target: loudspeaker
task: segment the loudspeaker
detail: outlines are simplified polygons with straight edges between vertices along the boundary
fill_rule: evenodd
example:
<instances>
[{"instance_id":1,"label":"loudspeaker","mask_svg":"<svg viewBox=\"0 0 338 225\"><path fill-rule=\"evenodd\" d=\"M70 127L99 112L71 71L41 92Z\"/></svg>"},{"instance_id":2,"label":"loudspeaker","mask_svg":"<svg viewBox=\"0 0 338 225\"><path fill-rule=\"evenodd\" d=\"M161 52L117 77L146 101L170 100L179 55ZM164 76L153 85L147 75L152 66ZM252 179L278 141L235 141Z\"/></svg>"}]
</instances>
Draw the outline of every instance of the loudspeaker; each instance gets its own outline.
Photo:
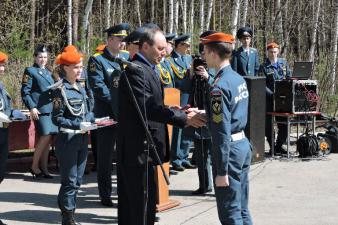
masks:
<instances>
[{"instance_id":1,"label":"loudspeaker","mask_svg":"<svg viewBox=\"0 0 338 225\"><path fill-rule=\"evenodd\" d=\"M318 112L318 94L317 81L313 80L281 80L275 82L274 105L274 112L295 113L293 114L308 112Z\"/></svg>"},{"instance_id":2,"label":"loudspeaker","mask_svg":"<svg viewBox=\"0 0 338 225\"><path fill-rule=\"evenodd\" d=\"M249 140L253 148L252 157L252 162L259 162L264 160L265 144L265 128L266 106L266 82L265 77L243 76L246 81L249 93L248 121L246 126L245 133Z\"/></svg>"}]
</instances>

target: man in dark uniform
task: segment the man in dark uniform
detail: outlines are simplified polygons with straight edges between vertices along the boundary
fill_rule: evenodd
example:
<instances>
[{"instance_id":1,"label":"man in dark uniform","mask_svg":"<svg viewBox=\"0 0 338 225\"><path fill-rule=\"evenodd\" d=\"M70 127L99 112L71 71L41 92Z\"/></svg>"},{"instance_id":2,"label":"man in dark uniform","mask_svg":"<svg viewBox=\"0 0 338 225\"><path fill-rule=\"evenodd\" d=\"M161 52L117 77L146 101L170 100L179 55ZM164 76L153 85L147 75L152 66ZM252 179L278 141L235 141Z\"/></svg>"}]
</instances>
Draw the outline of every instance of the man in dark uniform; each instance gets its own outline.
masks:
<instances>
[{"instance_id":1,"label":"man in dark uniform","mask_svg":"<svg viewBox=\"0 0 338 225\"><path fill-rule=\"evenodd\" d=\"M169 58L173 50L173 46L174 44L173 40L176 36L176 34L167 34L165 35L167 43L166 50L166 55L157 66L158 67L157 70L159 76L162 84L164 88L171 88L175 87L175 81L174 83L175 76L171 67L170 63Z\"/></svg>"},{"instance_id":2,"label":"man in dark uniform","mask_svg":"<svg viewBox=\"0 0 338 225\"><path fill-rule=\"evenodd\" d=\"M259 71L259 65L260 67L259 60L258 51L254 48L250 47L252 39L253 33L251 28L249 27L241 27L237 32L236 36L240 41L242 46L236 51L234 51L231 63L232 69L238 73L243 76L257 76Z\"/></svg>"},{"instance_id":3,"label":"man in dark uniform","mask_svg":"<svg viewBox=\"0 0 338 225\"><path fill-rule=\"evenodd\" d=\"M190 69L192 61L192 57L188 54L190 47L190 35L185 34L180 36L179 36L174 39L175 44L175 48L171 55L171 58L169 59L171 67L175 76L175 88L177 88L181 91L180 96L180 106L183 107L188 104L189 95L191 91L192 85L190 74ZM192 145L192 137L188 137L186 129L181 129L175 126L173 129L171 151L171 162L174 170L179 171L184 171L185 168L195 168L188 159L189 154L189 150Z\"/></svg>"},{"instance_id":4,"label":"man in dark uniform","mask_svg":"<svg viewBox=\"0 0 338 225\"><path fill-rule=\"evenodd\" d=\"M251 149L250 144L244 133L247 120L249 94L247 88L245 80L231 69L230 60L233 47L232 46L235 40L231 34L215 33L203 38L202 42L205 46L205 56L208 67L215 68L217 71L210 93L210 102L209 115L210 129L212 137L212 161L217 205L220 222L224 225L251 225L252 222L248 207L249 185L248 175L251 161Z\"/></svg>"},{"instance_id":5,"label":"man in dark uniform","mask_svg":"<svg viewBox=\"0 0 338 225\"><path fill-rule=\"evenodd\" d=\"M125 79L128 78L134 95L147 124L155 143L159 157L164 162L169 161L169 140L168 136L167 123L173 124L180 127L189 126L199 127L204 125L204 120L197 109L190 109L186 111L175 108L169 108L164 106L163 97L163 90L159 79L155 71L157 65L165 55L166 40L161 30L157 28L146 28L140 39L140 52L135 55L133 63L137 65L126 66L126 75L122 75L119 90L119 111L124 112L119 114L119 120L118 149L118 172L117 176L118 182L118 224L123 225L153 225L155 217L156 199L155 166L159 164L154 157L153 151L150 150L149 155L147 155L148 144L142 124L133 102ZM146 189L149 193L145 199L145 193ZM145 205L147 206L146 210L147 214L145 214Z\"/></svg>"},{"instance_id":6,"label":"man in dark uniform","mask_svg":"<svg viewBox=\"0 0 338 225\"><path fill-rule=\"evenodd\" d=\"M141 26L140 28L138 28L132 32L126 37L125 37L124 41L126 42L126 49L129 53L129 61L133 61L132 60L135 55L139 50L139 40L142 33L143 29Z\"/></svg>"},{"instance_id":7,"label":"man in dark uniform","mask_svg":"<svg viewBox=\"0 0 338 225\"><path fill-rule=\"evenodd\" d=\"M266 77L266 112L273 112L273 104L274 84L276 80L282 80L291 77L291 75L288 64L286 60L278 57L279 51L279 45L273 42L268 44L266 48L267 52L267 58L264 64L261 65L260 70L262 74ZM279 123L277 124L278 130L278 134L276 144L272 139L272 118L270 115L266 115L266 125L265 132L267 140L270 146L270 155L271 153L271 148L272 144L275 144L275 153L279 153L286 154L286 150L282 148L283 143L287 140L287 125ZM276 120L281 121L285 120L285 118L276 118Z\"/></svg>"},{"instance_id":8,"label":"man in dark uniform","mask_svg":"<svg viewBox=\"0 0 338 225\"><path fill-rule=\"evenodd\" d=\"M112 27L106 30L107 35L107 44L102 53L97 53L90 57L88 64L88 75L89 83L93 92L95 101L94 112L96 118L105 117L110 117L117 121L118 113L118 89L119 81L122 69L118 63L114 62L114 57L123 57L124 53L121 52L120 48L124 37L126 37L130 26L124 23ZM97 174L99 194L101 199L101 203L106 206L114 206L111 199L112 185L111 175L112 173L112 159L117 133L117 127L108 126L97 130Z\"/></svg>"}]
</instances>

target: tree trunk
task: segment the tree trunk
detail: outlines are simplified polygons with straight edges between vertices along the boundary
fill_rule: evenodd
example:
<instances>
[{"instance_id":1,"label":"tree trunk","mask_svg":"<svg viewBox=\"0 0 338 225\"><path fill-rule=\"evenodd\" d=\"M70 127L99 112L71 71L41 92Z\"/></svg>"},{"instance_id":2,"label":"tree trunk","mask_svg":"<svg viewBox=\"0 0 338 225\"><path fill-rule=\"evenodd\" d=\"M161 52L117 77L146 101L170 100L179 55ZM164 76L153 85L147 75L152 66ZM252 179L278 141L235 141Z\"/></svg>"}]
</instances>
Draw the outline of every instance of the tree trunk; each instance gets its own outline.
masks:
<instances>
[{"instance_id":1,"label":"tree trunk","mask_svg":"<svg viewBox=\"0 0 338 225\"><path fill-rule=\"evenodd\" d=\"M119 23L122 23L123 21L123 0L120 0L120 6L119 10L120 8L119 19Z\"/></svg>"},{"instance_id":2,"label":"tree trunk","mask_svg":"<svg viewBox=\"0 0 338 225\"><path fill-rule=\"evenodd\" d=\"M233 3L232 13L231 26L231 33L234 37L235 36L237 28L238 21L238 17L240 6L240 0L234 0Z\"/></svg>"},{"instance_id":3,"label":"tree trunk","mask_svg":"<svg viewBox=\"0 0 338 225\"><path fill-rule=\"evenodd\" d=\"M73 0L73 17L72 15L73 21L72 19L73 25L73 43L76 43L78 40L78 26L79 10L79 0Z\"/></svg>"},{"instance_id":4,"label":"tree trunk","mask_svg":"<svg viewBox=\"0 0 338 225\"><path fill-rule=\"evenodd\" d=\"M174 7L174 32L177 33L179 32L178 27L179 11L179 0L174 0L174 4L175 2Z\"/></svg>"},{"instance_id":5,"label":"tree trunk","mask_svg":"<svg viewBox=\"0 0 338 225\"><path fill-rule=\"evenodd\" d=\"M162 23L162 28L164 33L166 33L167 27L167 16L166 18L167 11L166 13L167 9L167 1L165 0L163 0L163 11L162 20L163 18Z\"/></svg>"},{"instance_id":6,"label":"tree trunk","mask_svg":"<svg viewBox=\"0 0 338 225\"><path fill-rule=\"evenodd\" d=\"M168 22L169 26L168 24L169 29L169 33L172 33L173 31L173 25L174 21L173 19L174 7L173 0L169 0L169 20Z\"/></svg>"},{"instance_id":7,"label":"tree trunk","mask_svg":"<svg viewBox=\"0 0 338 225\"><path fill-rule=\"evenodd\" d=\"M31 22L30 27L31 25L30 34L30 38L31 48L34 49L35 37L35 28L36 12L36 0L32 0L31 3Z\"/></svg>"},{"instance_id":8,"label":"tree trunk","mask_svg":"<svg viewBox=\"0 0 338 225\"><path fill-rule=\"evenodd\" d=\"M318 24L319 14L321 6L321 0L317 0L313 1L314 12L313 19L314 19L313 24L312 22L313 28L311 38L311 45L309 53L309 61L314 61L314 55L316 40L317 36Z\"/></svg>"},{"instance_id":9,"label":"tree trunk","mask_svg":"<svg viewBox=\"0 0 338 225\"><path fill-rule=\"evenodd\" d=\"M182 8L182 12L183 18L182 17L183 22L182 20L183 24L183 33L187 33L187 0L183 0L181 2Z\"/></svg>"},{"instance_id":10,"label":"tree trunk","mask_svg":"<svg viewBox=\"0 0 338 225\"><path fill-rule=\"evenodd\" d=\"M92 10L93 0L88 0L86 5L82 22L82 27L81 31L82 31L81 37L83 45L82 47L85 52L87 48L86 47L88 32L89 19L89 15Z\"/></svg>"},{"instance_id":11,"label":"tree trunk","mask_svg":"<svg viewBox=\"0 0 338 225\"><path fill-rule=\"evenodd\" d=\"M332 95L335 94L336 84L336 76L337 58L337 52L338 44L337 46L338 38L338 2L336 1L335 0L334 7L334 33L332 43L333 48L332 49L332 58L331 56L332 62L332 67L331 84L330 92Z\"/></svg>"},{"instance_id":12,"label":"tree trunk","mask_svg":"<svg viewBox=\"0 0 338 225\"><path fill-rule=\"evenodd\" d=\"M200 35L204 30L205 25L204 16L204 0L200 0Z\"/></svg>"},{"instance_id":13,"label":"tree trunk","mask_svg":"<svg viewBox=\"0 0 338 225\"><path fill-rule=\"evenodd\" d=\"M283 28L282 13L281 4L280 0L276 0L275 2L276 12L275 19L276 23L277 35L277 39L282 49L285 47L284 44L283 32Z\"/></svg>"},{"instance_id":14,"label":"tree trunk","mask_svg":"<svg viewBox=\"0 0 338 225\"><path fill-rule=\"evenodd\" d=\"M151 15L150 22L153 23L154 23L155 19L155 1L153 0L151 0Z\"/></svg>"},{"instance_id":15,"label":"tree trunk","mask_svg":"<svg viewBox=\"0 0 338 225\"><path fill-rule=\"evenodd\" d=\"M138 21L138 25L141 26L142 24L140 10L140 4L139 0L136 0L136 6L135 4L136 8L137 15Z\"/></svg>"},{"instance_id":16,"label":"tree trunk","mask_svg":"<svg viewBox=\"0 0 338 225\"><path fill-rule=\"evenodd\" d=\"M194 12L195 14L194 9L194 0L191 0L190 3L190 26L189 33L192 34L194 33ZM191 45L193 45L193 38L191 38Z\"/></svg>"},{"instance_id":17,"label":"tree trunk","mask_svg":"<svg viewBox=\"0 0 338 225\"><path fill-rule=\"evenodd\" d=\"M72 0L67 0L67 36L68 34L67 44L70 45L72 44Z\"/></svg>"},{"instance_id":18,"label":"tree trunk","mask_svg":"<svg viewBox=\"0 0 338 225\"><path fill-rule=\"evenodd\" d=\"M243 12L241 24L242 27L246 26L247 13L248 9L248 0L243 0Z\"/></svg>"},{"instance_id":19,"label":"tree trunk","mask_svg":"<svg viewBox=\"0 0 338 225\"><path fill-rule=\"evenodd\" d=\"M105 29L108 29L111 25L111 17L110 13L111 9L111 0L106 0L105 6L106 4L105 12L106 22Z\"/></svg>"},{"instance_id":20,"label":"tree trunk","mask_svg":"<svg viewBox=\"0 0 338 225\"><path fill-rule=\"evenodd\" d=\"M113 15L112 22L110 26L114 24L115 24L116 10L116 0L114 0L113 6L113 10L112 15Z\"/></svg>"},{"instance_id":21,"label":"tree trunk","mask_svg":"<svg viewBox=\"0 0 338 225\"><path fill-rule=\"evenodd\" d=\"M203 30L209 30L211 17L213 8L214 0L209 0L207 15L207 20L205 25L205 29Z\"/></svg>"}]
</instances>

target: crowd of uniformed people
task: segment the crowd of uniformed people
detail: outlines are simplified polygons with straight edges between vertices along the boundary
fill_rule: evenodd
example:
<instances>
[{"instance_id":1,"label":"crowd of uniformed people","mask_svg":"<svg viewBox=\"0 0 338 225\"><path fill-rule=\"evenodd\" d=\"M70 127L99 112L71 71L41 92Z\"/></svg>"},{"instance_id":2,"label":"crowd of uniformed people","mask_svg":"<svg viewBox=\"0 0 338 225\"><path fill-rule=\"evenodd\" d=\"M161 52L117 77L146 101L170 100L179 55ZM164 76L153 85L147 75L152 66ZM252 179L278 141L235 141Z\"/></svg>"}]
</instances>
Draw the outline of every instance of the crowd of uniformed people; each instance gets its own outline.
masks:
<instances>
[{"instance_id":1,"label":"crowd of uniformed people","mask_svg":"<svg viewBox=\"0 0 338 225\"><path fill-rule=\"evenodd\" d=\"M266 90L267 110L272 112L273 81L291 76L286 59L278 58L279 46L273 42L266 46L267 57L264 63L260 64L258 51L251 47L252 43L253 33L250 27L239 28L236 37L242 45L234 51L235 38L231 35L212 30L203 32L200 36L198 60L190 55L190 34L164 34L156 24L147 24L131 32L130 24L122 23L105 30L107 37L105 43L96 48L96 53L88 58L88 63L84 62L85 56L73 45L66 46L55 59L56 71L53 76L46 66L49 56L47 46L38 45L34 52L34 64L23 71L21 94L24 104L30 113L29 118L35 121L36 133L40 136L35 148L30 172L34 178L45 179L53 178L48 169L48 157L50 145L54 143L56 156L58 160L61 184L57 199L57 203L62 213L62 224L79 224L74 217L76 206L76 196L82 182L88 154L88 131L90 131L93 152L97 175L99 195L102 205L110 207L114 205L112 198L112 167L113 153L117 148L118 206L119 225L155 224L156 186L154 179L154 165L158 165L151 153L147 156L144 152L147 141L133 105L132 96L128 89L128 80L155 142L160 158L164 162L171 161L171 174L198 167L199 187L191 194L202 195L211 191L214 186L220 222L224 224L252 224L248 206L249 187L248 175L251 159L251 147L243 131L247 121L248 91L243 76L265 76L267 80ZM0 181L4 179L6 161L8 154L8 122L0 122ZM0 81L0 113L12 119L22 119L23 115L17 110L13 110L10 97L4 85ZM286 127L278 124L279 131L276 143L271 139L271 118L267 117L266 137L270 146L276 145L276 152L283 153L282 145L286 138ZM166 107L163 103L163 88L176 88L180 90L180 106ZM0 51L0 77L5 74L8 60L8 55ZM173 124L172 141L169 146L166 124ZM126 66L115 59L121 58L134 63ZM144 199L144 190L147 186L148 199ZM144 174L151 178L144 183ZM188 158L191 151L193 152L192 160ZM119 123L113 125L112 120ZM204 63L193 66L199 62Z\"/></svg>"}]
</instances>

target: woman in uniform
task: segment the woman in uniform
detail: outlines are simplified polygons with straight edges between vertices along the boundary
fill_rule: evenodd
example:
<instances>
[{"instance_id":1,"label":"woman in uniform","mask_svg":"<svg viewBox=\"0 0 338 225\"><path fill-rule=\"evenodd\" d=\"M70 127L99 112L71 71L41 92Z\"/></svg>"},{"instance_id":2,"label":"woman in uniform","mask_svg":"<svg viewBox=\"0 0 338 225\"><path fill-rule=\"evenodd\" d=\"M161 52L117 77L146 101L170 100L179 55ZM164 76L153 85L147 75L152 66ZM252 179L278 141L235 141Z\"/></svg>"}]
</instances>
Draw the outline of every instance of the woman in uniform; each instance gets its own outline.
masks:
<instances>
[{"instance_id":1,"label":"woman in uniform","mask_svg":"<svg viewBox=\"0 0 338 225\"><path fill-rule=\"evenodd\" d=\"M50 146L52 139L52 135L57 133L57 127L53 124L51 119L52 105L52 94L48 87L54 84L51 72L46 67L48 56L47 48L43 45L38 45L34 53L34 65L25 69L22 81L21 95L25 105L30 111L31 119L35 121L36 130L40 137L35 147L33 161L30 170L33 178L52 178L48 170L48 158Z\"/></svg>"},{"instance_id":2,"label":"woman in uniform","mask_svg":"<svg viewBox=\"0 0 338 225\"><path fill-rule=\"evenodd\" d=\"M77 224L74 219L74 213L76 206L76 196L81 184L86 164L88 147L88 130L95 128L93 114L89 109L89 100L86 94L86 90L78 81L83 71L82 56L76 49L62 52L57 58L56 62L60 67L60 77L63 78L54 88L53 95L53 111L52 116L54 124L59 127L59 133L56 139L56 153L59 163L61 179L61 185L58 196L58 204L62 214L62 225L72 225Z\"/></svg>"}]
</instances>

